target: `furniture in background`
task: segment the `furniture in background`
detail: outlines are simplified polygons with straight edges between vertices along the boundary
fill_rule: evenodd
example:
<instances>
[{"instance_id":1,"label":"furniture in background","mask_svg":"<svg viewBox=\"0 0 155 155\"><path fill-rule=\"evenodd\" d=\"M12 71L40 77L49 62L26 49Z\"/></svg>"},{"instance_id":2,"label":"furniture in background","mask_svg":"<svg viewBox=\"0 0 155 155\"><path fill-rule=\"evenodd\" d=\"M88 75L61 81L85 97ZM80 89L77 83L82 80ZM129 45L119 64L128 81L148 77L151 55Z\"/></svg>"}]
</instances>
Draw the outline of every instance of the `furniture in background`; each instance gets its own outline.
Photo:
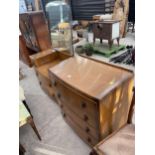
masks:
<instances>
[{"instance_id":1,"label":"furniture in background","mask_svg":"<svg viewBox=\"0 0 155 155\"><path fill-rule=\"evenodd\" d=\"M120 37L123 37L123 39L126 35L126 31L127 33L126 29L128 20L129 6L129 0L116 0L115 3L113 12L113 16L112 19L119 20L120 20Z\"/></svg>"},{"instance_id":2,"label":"furniture in background","mask_svg":"<svg viewBox=\"0 0 155 155\"><path fill-rule=\"evenodd\" d=\"M129 27L132 26L132 32L134 32L135 28L134 29L135 25L135 0L129 0L129 10L128 23L129 21L128 26L128 30L129 32Z\"/></svg>"},{"instance_id":3,"label":"furniture in background","mask_svg":"<svg viewBox=\"0 0 155 155\"><path fill-rule=\"evenodd\" d=\"M54 99L55 99L54 95L53 86L51 84L48 72L49 68L56 66L58 64L66 59L67 59L72 56L68 50L62 48L59 48L55 49L51 49L43 51L40 53L35 54L31 56L31 59L35 67L36 74L38 78L41 88L51 97Z\"/></svg>"},{"instance_id":4,"label":"furniture in background","mask_svg":"<svg viewBox=\"0 0 155 155\"><path fill-rule=\"evenodd\" d=\"M22 35L19 35L19 59L22 61L30 67L32 67L31 58L30 60L30 55L35 53L35 52L27 48L26 45L25 41Z\"/></svg>"},{"instance_id":5,"label":"furniture in background","mask_svg":"<svg viewBox=\"0 0 155 155\"><path fill-rule=\"evenodd\" d=\"M134 155L135 153L135 126L136 125L132 124L132 118L134 110L135 100L135 93L134 91L131 107L130 105L130 109L128 117L128 123L125 125L120 129L116 131L110 135L105 139L103 140L95 146L90 154L91 155L121 155L119 154L126 155Z\"/></svg>"},{"instance_id":6,"label":"furniture in background","mask_svg":"<svg viewBox=\"0 0 155 155\"><path fill-rule=\"evenodd\" d=\"M126 31L127 33L126 29L128 20L129 6L129 0L115 0L114 5L113 7L112 5L112 9L110 13L112 13L112 16L108 14L108 13L97 15L95 15L91 18L96 21L101 21L105 19L103 18L107 19L106 18L111 16L111 20L119 20L120 22L120 38L125 37L126 35Z\"/></svg>"},{"instance_id":7,"label":"furniture in background","mask_svg":"<svg viewBox=\"0 0 155 155\"><path fill-rule=\"evenodd\" d=\"M98 22L92 22L93 26L93 38L94 36L93 40L95 44L95 40L97 37L98 39L99 37L101 44L103 39L104 39L108 40L109 48L111 48L113 44L113 40L116 39L117 39L118 45L119 47L120 31L120 21L116 20L104 20L106 21Z\"/></svg>"},{"instance_id":8,"label":"furniture in background","mask_svg":"<svg viewBox=\"0 0 155 155\"><path fill-rule=\"evenodd\" d=\"M33 11L35 12L30 12L19 14L19 24L20 30L25 41L26 45L27 48L32 50L36 52L38 52L51 48L51 41L48 28L48 25L45 19L44 15L42 11Z\"/></svg>"},{"instance_id":9,"label":"furniture in background","mask_svg":"<svg viewBox=\"0 0 155 155\"><path fill-rule=\"evenodd\" d=\"M54 67L49 69L49 74L52 85L57 101L61 108L62 112L64 118L68 123L74 130L88 145L93 146L113 132L117 130L126 124L130 105L131 105L133 82L133 73L127 70L105 63L101 63L87 58L76 56L77 57L72 57L62 62Z\"/></svg>"}]
</instances>

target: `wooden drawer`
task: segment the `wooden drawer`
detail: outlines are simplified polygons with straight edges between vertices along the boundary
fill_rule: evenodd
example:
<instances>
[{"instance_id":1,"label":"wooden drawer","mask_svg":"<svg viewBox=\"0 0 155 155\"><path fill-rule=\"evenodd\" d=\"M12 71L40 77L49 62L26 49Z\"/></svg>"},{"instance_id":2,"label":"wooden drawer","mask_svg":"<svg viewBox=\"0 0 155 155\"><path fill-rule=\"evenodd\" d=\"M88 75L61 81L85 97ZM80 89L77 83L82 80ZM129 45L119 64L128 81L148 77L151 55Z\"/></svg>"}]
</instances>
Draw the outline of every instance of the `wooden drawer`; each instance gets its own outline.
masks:
<instances>
[{"instance_id":1,"label":"wooden drawer","mask_svg":"<svg viewBox=\"0 0 155 155\"><path fill-rule=\"evenodd\" d=\"M38 77L40 85L45 92L50 96L53 97L54 96L54 92L52 88L52 85L49 79L38 73L36 73Z\"/></svg>"},{"instance_id":2,"label":"wooden drawer","mask_svg":"<svg viewBox=\"0 0 155 155\"><path fill-rule=\"evenodd\" d=\"M63 116L66 121L73 129L81 138L82 139L90 146L92 147L98 143L99 141L95 139L91 136L90 136L86 133L84 132L86 131L82 131L84 130L80 128L69 116L69 115L66 114L64 110L63 112L62 110Z\"/></svg>"},{"instance_id":3,"label":"wooden drawer","mask_svg":"<svg viewBox=\"0 0 155 155\"><path fill-rule=\"evenodd\" d=\"M36 73L40 82L44 85L49 85L49 87L53 87L52 86L49 79L41 74L40 73Z\"/></svg>"},{"instance_id":4,"label":"wooden drawer","mask_svg":"<svg viewBox=\"0 0 155 155\"><path fill-rule=\"evenodd\" d=\"M98 128L97 122L98 116L97 118L98 112L97 104L91 100L87 98L83 97L80 95L74 92L70 89L67 88L57 80L56 79L52 77L53 80L52 85L55 90L56 96L59 101L66 104L73 112L83 120L90 125L95 128Z\"/></svg>"},{"instance_id":5,"label":"wooden drawer","mask_svg":"<svg viewBox=\"0 0 155 155\"><path fill-rule=\"evenodd\" d=\"M74 122L76 124L88 135L92 137L93 137L98 140L99 138L98 130L96 130L96 129L92 127L87 123L79 117L73 112L71 111L69 107L68 107L64 104L62 103L60 107L61 107L62 111L64 111L71 119L72 117L72 119Z\"/></svg>"}]
</instances>

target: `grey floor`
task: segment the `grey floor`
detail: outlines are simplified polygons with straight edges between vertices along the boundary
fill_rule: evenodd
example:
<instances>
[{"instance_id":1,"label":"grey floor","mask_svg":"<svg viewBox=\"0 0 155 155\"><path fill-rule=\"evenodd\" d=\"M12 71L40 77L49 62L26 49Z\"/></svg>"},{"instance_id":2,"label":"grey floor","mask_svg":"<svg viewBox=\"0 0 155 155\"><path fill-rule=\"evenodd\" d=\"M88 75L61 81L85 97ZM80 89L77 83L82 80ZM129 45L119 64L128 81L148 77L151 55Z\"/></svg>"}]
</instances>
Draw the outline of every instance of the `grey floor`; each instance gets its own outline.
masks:
<instances>
[{"instance_id":1,"label":"grey floor","mask_svg":"<svg viewBox=\"0 0 155 155\"><path fill-rule=\"evenodd\" d=\"M37 137L32 128L28 125L23 126L19 131L20 141L21 144L25 147L26 151L27 151L25 155L58 155L62 154L69 155L87 155L90 153L91 149L88 145L83 142L63 119L61 115L60 110L57 104L46 95L41 89L34 71L34 68L30 68L21 62L20 63L20 67L24 75L24 79L20 80L20 84L23 88L25 90L25 94L27 102L34 118L34 121L37 127L43 141L39 141ZM128 33L126 38L121 40L121 44L122 43L126 45L129 44L134 45L134 34L130 33ZM101 56L96 56L94 55L93 57L104 61L108 61L109 60ZM83 44L84 44L85 41L81 41L81 42L76 45ZM134 68L130 66L126 66L124 67L128 67L133 69ZM90 33L90 39L92 38Z\"/></svg>"}]
</instances>

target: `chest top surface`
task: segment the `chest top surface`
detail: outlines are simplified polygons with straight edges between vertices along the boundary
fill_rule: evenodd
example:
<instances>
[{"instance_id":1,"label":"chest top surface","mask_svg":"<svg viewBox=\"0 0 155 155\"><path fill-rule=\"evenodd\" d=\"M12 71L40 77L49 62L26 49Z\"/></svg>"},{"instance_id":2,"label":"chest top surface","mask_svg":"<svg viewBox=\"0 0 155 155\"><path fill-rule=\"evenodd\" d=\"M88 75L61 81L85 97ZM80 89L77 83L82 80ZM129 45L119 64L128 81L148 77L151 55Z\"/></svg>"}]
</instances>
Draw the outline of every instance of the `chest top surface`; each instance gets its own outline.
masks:
<instances>
[{"instance_id":1,"label":"chest top surface","mask_svg":"<svg viewBox=\"0 0 155 155\"><path fill-rule=\"evenodd\" d=\"M126 80L132 77L133 75L132 73L120 68L115 67L107 64L103 64L89 59L78 56L76 57L72 57L62 62L54 67L50 68L50 74L54 74L56 77L72 87L93 98L100 100L107 94L116 87Z\"/></svg>"}]
</instances>

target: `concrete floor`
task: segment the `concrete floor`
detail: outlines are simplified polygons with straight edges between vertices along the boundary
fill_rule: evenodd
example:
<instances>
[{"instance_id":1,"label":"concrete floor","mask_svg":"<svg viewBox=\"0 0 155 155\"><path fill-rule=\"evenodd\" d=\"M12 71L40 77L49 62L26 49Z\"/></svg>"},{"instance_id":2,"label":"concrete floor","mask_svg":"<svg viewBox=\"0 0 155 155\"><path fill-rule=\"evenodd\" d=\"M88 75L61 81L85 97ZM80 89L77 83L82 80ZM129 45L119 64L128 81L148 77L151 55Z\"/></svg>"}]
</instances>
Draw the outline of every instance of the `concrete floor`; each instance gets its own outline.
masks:
<instances>
[{"instance_id":1,"label":"concrete floor","mask_svg":"<svg viewBox=\"0 0 155 155\"><path fill-rule=\"evenodd\" d=\"M43 141L39 141L37 137L32 128L28 125L23 126L19 131L20 141L21 144L25 147L27 152L26 151L25 155L58 155L62 154L69 155L87 155L90 153L91 149L88 145L84 143L70 127L63 119L61 115L60 110L57 104L46 95L42 89L41 89L34 71L34 68L30 68L21 62L20 63L20 68L22 68L22 73L23 73L25 77L20 81L20 85L24 88L27 102L30 109L34 118L34 121L37 127ZM128 33L126 38L125 39L121 39L121 43L125 44L125 45L129 44L134 45L134 34ZM96 58L104 61L108 61L108 59L101 56L93 56ZM86 41L82 41L76 45L81 44L82 44ZM132 66L126 66L130 68ZM57 152L58 153L53 153L53 152ZM90 38L92 38L91 35Z\"/></svg>"}]
</instances>

